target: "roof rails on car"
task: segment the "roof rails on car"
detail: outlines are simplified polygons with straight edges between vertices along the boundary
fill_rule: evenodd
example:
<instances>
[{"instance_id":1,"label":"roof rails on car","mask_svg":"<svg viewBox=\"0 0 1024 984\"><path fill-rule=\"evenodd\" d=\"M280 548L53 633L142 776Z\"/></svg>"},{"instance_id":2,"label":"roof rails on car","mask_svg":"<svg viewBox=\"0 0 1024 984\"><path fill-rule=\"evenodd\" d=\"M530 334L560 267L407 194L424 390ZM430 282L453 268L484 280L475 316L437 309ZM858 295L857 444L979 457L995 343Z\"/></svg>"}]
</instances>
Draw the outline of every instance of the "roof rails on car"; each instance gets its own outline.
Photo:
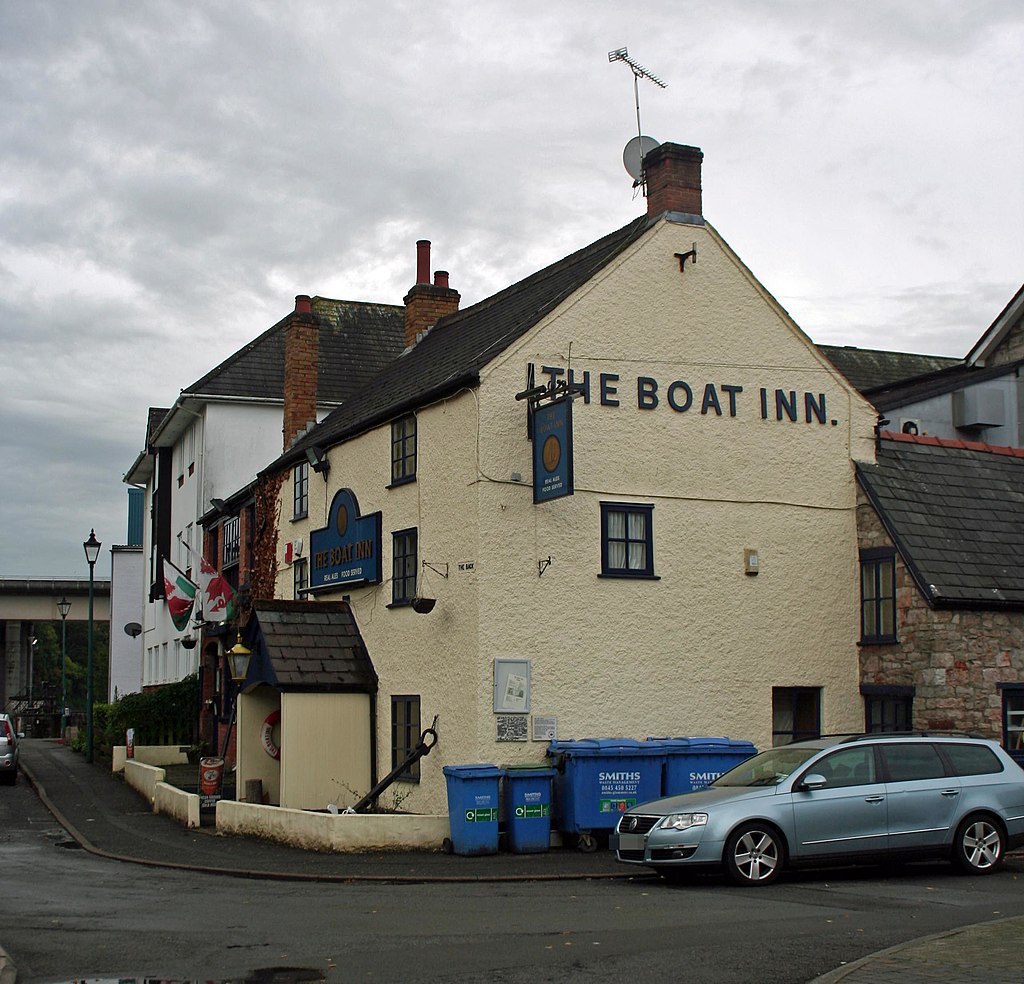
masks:
<instances>
[{"instance_id":1,"label":"roof rails on car","mask_svg":"<svg viewBox=\"0 0 1024 984\"><path fill-rule=\"evenodd\" d=\"M833 737L843 737L846 742L877 739L898 739L911 737L918 738L947 737L977 739L985 740L986 736L974 733L955 731L902 731L898 732L885 732L865 733L849 735L837 735Z\"/></svg>"}]
</instances>

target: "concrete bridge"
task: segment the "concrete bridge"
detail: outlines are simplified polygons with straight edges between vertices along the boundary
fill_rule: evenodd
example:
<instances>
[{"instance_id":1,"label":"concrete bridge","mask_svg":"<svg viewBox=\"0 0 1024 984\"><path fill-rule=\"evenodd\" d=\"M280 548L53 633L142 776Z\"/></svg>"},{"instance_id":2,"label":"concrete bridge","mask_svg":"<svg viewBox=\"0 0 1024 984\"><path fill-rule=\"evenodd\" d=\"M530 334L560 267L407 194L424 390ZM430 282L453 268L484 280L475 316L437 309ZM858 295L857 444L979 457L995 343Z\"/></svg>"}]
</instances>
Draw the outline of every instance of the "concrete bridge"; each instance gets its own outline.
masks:
<instances>
[{"instance_id":1,"label":"concrete bridge","mask_svg":"<svg viewBox=\"0 0 1024 984\"><path fill-rule=\"evenodd\" d=\"M61 622L61 617L56 604L65 596L72 604L67 618L72 621L86 621L88 617L89 580L0 577L0 710L5 709L14 699L28 694L32 678L32 643L35 622ZM95 579L93 583L93 622L109 622L111 585L110 579Z\"/></svg>"}]
</instances>

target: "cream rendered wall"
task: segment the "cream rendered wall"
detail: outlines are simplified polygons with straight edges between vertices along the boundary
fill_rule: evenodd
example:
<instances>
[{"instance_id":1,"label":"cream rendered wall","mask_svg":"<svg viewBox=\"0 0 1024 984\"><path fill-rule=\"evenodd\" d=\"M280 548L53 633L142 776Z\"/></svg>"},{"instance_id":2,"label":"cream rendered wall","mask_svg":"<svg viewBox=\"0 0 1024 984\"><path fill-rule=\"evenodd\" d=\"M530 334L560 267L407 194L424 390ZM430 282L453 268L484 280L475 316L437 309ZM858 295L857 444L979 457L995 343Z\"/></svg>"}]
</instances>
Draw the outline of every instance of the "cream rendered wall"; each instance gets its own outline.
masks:
<instances>
[{"instance_id":1,"label":"cream rendered wall","mask_svg":"<svg viewBox=\"0 0 1024 984\"><path fill-rule=\"evenodd\" d=\"M261 685L239 696L237 707L236 730L236 795L241 798L245 793L246 780L261 779L263 791L271 804L280 805L282 760L274 760L264 750L261 738L261 728L266 717L273 711L282 709L280 696L272 687Z\"/></svg>"},{"instance_id":2,"label":"cream rendered wall","mask_svg":"<svg viewBox=\"0 0 1024 984\"><path fill-rule=\"evenodd\" d=\"M527 363L550 366L565 367L571 357L576 379L591 371L591 401L574 403L575 496L534 507L530 488L507 484L480 485L481 562L479 566L481 651L476 684L482 701L490 699L491 657L532 658L532 712L557 716L559 737L725 734L771 744L771 686L822 686L824 731L858 730L863 724L857 677L858 595L853 458L873 461L874 412L823 359L709 227L662 223L489 367L481 381L481 470L496 477L532 471L521 406L512 396L525 385ZM600 579L600 503L612 500L653 503L655 580ZM826 393L827 424L803 422L791 422L761 418L759 388ZM496 746L492 721L482 715L479 736L481 758L517 752L524 760L537 756L533 745ZM686 380L694 391L694 407L678 413L666 405L666 389L673 380ZM661 403L656 409L637 409L637 376L657 378ZM619 406L601 406L596 376L617 372ZM706 382L717 387L724 415L699 413ZM743 548L757 549L762 570L755 578L744 574ZM676 255L697 241L698 262L681 273ZM723 384L743 387L731 417ZM539 578L538 560L553 562Z\"/></svg>"},{"instance_id":3,"label":"cream rendered wall","mask_svg":"<svg viewBox=\"0 0 1024 984\"><path fill-rule=\"evenodd\" d=\"M353 488L363 514L383 511L383 585L319 595L326 600L348 595L379 679L377 743L380 775L390 768L390 695L421 694L424 727L439 713L439 745L421 764L422 780L403 807L416 812L445 812L445 763L542 761L546 742L497 743L492 701L494 658L532 659L532 714L557 716L559 737L725 734L767 746L771 740L771 687L821 686L824 731L858 730L862 723L856 652L859 607L853 459L873 461L875 412L825 361L710 227L662 223L485 369L479 388L418 412L418 481L389 490L390 430L387 424L330 450L329 484L310 475L310 521L281 521L277 596L292 598L292 571L284 562L284 542L324 524L331 495L341 486ZM524 404L513 399L526 383L527 364L565 367L591 372L591 403L574 403L575 496L534 506ZM600 501L653 502L655 580L603 579L600 574ZM431 615L390 608L391 532L418 526L421 559L449 570L447 581L428 571L428 586L439 601ZM814 423L792 422L761 418L759 388L826 394L827 424ZM695 406L681 414L667 406L667 386L677 379L693 386ZM655 410L637 409L636 376L657 378L661 403ZM597 375L618 373L618 407L601 405ZM717 387L724 415L699 413L706 382ZM743 548L758 549L762 572L754 578L744 575ZM676 255L697 240L698 262L681 273ZM723 384L743 387L731 417ZM291 516L291 481L281 489L281 516Z\"/></svg>"},{"instance_id":4,"label":"cream rendered wall","mask_svg":"<svg viewBox=\"0 0 1024 984\"><path fill-rule=\"evenodd\" d=\"M363 694L308 693L284 693L281 700L281 807L322 810L332 803L343 808L356 802L370 790L370 696Z\"/></svg>"},{"instance_id":5,"label":"cream rendered wall","mask_svg":"<svg viewBox=\"0 0 1024 984\"><path fill-rule=\"evenodd\" d=\"M418 481L389 489L391 452L389 423L329 450L331 467L327 484L317 473L310 473L308 520L293 520L292 481L285 481L281 489L276 597L293 598L293 572L284 559L284 543L302 536L308 557L311 530L325 525L331 497L343 486L354 490L362 515L382 511L382 584L320 593L320 600L340 600L347 595L380 682L377 698L377 780L391 771L391 695L420 695L423 729L438 715L439 744L420 762L421 782L396 784L407 795L400 808L416 813L447 813L443 765L463 763L478 746L480 705L475 687L479 638L476 572L459 572L458 564L478 557L477 484L487 480L477 473L476 460L478 421L476 393L467 390L418 412ZM429 615L419 615L407 606L391 608L392 532L418 527L419 557L443 571L448 564L448 578L427 570L425 586L438 603Z\"/></svg>"}]
</instances>

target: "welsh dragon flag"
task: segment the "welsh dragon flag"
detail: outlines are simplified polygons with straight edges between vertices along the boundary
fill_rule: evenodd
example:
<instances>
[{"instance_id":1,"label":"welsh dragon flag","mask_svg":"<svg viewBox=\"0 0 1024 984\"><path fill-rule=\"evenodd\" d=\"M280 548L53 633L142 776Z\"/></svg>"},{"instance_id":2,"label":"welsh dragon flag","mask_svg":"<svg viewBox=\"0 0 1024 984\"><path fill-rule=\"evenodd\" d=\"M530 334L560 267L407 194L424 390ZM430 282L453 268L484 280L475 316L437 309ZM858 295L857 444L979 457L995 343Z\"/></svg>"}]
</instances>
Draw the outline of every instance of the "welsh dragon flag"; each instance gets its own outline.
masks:
<instances>
[{"instance_id":1,"label":"welsh dragon flag","mask_svg":"<svg viewBox=\"0 0 1024 984\"><path fill-rule=\"evenodd\" d=\"M172 563L164 557L163 562L163 576L165 587L165 598L172 621L177 630L182 631L187 627L195 599L197 587L189 578Z\"/></svg>"},{"instance_id":2,"label":"welsh dragon flag","mask_svg":"<svg viewBox=\"0 0 1024 984\"><path fill-rule=\"evenodd\" d=\"M201 600L204 620L221 622L229 620L235 613L233 593L228 581L203 557L200 561L200 576Z\"/></svg>"}]
</instances>

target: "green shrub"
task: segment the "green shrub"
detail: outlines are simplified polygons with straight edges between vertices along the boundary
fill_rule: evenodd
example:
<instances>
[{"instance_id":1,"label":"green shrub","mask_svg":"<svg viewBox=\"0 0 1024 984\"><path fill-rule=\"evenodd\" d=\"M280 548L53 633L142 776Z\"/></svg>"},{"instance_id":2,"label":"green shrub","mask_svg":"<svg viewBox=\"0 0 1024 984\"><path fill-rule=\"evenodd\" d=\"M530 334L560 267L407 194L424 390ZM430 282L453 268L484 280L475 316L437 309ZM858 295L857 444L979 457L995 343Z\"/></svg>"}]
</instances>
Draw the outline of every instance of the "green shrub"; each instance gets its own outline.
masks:
<instances>
[{"instance_id":1,"label":"green shrub","mask_svg":"<svg viewBox=\"0 0 1024 984\"><path fill-rule=\"evenodd\" d=\"M135 745L185 745L194 743L197 723L198 697L198 677L194 673L179 682L165 685L148 692L124 695L112 704L94 704L94 744L107 747L125 743L127 730L133 727Z\"/></svg>"}]
</instances>

